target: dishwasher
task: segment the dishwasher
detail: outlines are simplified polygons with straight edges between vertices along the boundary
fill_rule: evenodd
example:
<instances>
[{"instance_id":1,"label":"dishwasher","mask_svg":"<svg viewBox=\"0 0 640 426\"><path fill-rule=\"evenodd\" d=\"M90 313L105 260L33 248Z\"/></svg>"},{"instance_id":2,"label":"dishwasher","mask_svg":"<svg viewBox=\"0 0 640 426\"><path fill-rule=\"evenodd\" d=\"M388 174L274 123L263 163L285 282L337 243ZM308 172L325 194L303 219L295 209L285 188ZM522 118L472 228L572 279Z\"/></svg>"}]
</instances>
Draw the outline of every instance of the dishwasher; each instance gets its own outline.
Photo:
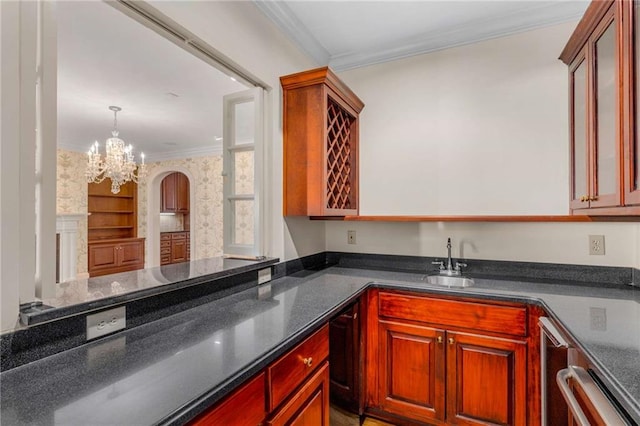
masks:
<instances>
[{"instance_id":1,"label":"dishwasher","mask_svg":"<svg viewBox=\"0 0 640 426\"><path fill-rule=\"evenodd\" d=\"M541 330L541 343L540 347L541 363L541 426L562 426L566 425L591 426L603 426L634 425L631 421L624 420L626 416L620 413L595 380L588 361L579 348L574 345L570 341L548 317L540 317L538 323Z\"/></svg>"}]
</instances>

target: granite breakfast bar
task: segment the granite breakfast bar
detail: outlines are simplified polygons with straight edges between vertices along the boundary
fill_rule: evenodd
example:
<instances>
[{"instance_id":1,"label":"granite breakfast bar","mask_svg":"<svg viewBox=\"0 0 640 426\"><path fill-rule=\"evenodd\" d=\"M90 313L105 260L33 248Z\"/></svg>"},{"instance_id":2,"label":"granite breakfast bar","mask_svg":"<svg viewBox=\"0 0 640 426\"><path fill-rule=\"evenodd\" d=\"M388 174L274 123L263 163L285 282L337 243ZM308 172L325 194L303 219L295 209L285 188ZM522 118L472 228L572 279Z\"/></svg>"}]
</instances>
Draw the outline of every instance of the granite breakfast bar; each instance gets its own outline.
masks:
<instances>
[{"instance_id":1,"label":"granite breakfast bar","mask_svg":"<svg viewBox=\"0 0 640 426\"><path fill-rule=\"evenodd\" d=\"M373 287L534 304L541 306L566 329L598 368L598 377L634 421L640 421L640 366L638 354L640 330L640 293L635 286L622 286L601 288L594 286L477 279L474 287L463 289L452 289L426 285L421 274L332 267L317 272L307 271L273 280L268 294L259 294L256 286L172 315L6 371L1 374L1 421L7 424L60 425L83 424L183 424L202 412L325 323L343 307ZM608 307L611 324L617 326L618 318L630 318L622 332L596 334L585 326L581 307Z\"/></svg>"}]
</instances>

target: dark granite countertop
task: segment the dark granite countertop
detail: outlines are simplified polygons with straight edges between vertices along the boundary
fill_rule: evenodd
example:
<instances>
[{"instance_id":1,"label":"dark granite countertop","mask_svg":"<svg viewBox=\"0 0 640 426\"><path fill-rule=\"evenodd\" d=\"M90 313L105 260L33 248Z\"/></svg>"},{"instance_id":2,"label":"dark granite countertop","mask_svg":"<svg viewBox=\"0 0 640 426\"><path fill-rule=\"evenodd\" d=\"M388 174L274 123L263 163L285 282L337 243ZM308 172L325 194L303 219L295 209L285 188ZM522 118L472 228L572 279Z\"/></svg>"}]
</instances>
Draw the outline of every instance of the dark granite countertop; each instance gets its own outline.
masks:
<instances>
[{"instance_id":1,"label":"dark granite countertop","mask_svg":"<svg viewBox=\"0 0 640 426\"><path fill-rule=\"evenodd\" d=\"M66 282L57 285L55 297L42 300L45 307L21 310L21 322L25 325L31 325L101 308L186 287L245 272L261 269L278 262L278 258L265 258L261 260L248 260L220 257L209 258L149 268Z\"/></svg>"},{"instance_id":2,"label":"dark granite countertop","mask_svg":"<svg viewBox=\"0 0 640 426\"><path fill-rule=\"evenodd\" d=\"M213 403L289 349L370 286L407 289L438 294L457 294L489 299L500 299L542 304L588 354L603 382L634 419L640 422L640 289L628 286L604 287L477 279L475 286L464 289L451 289L426 285L419 274L387 272L333 267L317 272L305 271L273 281L270 294L259 297L257 288L246 290L157 321L146 324L31 363L0 374L0 423L11 425L123 425L176 424L183 423ZM605 310L606 324L591 328L590 313L592 308Z\"/></svg>"}]
</instances>

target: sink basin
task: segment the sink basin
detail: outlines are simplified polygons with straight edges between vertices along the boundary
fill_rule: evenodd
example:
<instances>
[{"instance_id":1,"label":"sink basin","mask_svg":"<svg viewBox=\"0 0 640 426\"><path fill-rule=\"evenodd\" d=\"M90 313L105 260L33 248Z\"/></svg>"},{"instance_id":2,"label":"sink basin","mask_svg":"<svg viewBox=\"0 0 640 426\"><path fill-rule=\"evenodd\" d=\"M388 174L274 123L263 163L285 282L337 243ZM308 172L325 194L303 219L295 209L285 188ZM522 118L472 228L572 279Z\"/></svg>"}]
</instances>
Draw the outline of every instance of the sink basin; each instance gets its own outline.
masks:
<instances>
[{"instance_id":1,"label":"sink basin","mask_svg":"<svg viewBox=\"0 0 640 426\"><path fill-rule=\"evenodd\" d=\"M442 286L453 287L468 287L473 285L474 283L473 279L465 277L459 276L436 275L426 276L426 283L433 284Z\"/></svg>"}]
</instances>

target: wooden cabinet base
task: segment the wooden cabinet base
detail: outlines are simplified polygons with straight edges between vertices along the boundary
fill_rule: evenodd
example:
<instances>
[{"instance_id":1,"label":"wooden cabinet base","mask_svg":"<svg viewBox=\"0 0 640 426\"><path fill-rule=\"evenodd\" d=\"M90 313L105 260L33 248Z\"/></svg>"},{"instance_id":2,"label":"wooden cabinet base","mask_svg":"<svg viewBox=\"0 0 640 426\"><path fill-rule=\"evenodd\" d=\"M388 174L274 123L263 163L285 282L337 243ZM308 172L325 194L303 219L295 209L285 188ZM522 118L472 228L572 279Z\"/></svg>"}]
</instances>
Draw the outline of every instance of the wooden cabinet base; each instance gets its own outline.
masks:
<instances>
[{"instance_id":1,"label":"wooden cabinet base","mask_svg":"<svg viewBox=\"0 0 640 426\"><path fill-rule=\"evenodd\" d=\"M144 268L144 238L130 238L126 239L121 239L105 241L90 241L88 244L88 270L90 277L93 277L122 272L131 271Z\"/></svg>"},{"instance_id":2,"label":"wooden cabinet base","mask_svg":"<svg viewBox=\"0 0 640 426\"><path fill-rule=\"evenodd\" d=\"M329 426L329 365L326 361L311 378L304 384L300 390L291 397L288 401L271 419L265 423L269 426Z\"/></svg>"},{"instance_id":3,"label":"wooden cabinet base","mask_svg":"<svg viewBox=\"0 0 640 426\"><path fill-rule=\"evenodd\" d=\"M359 303L354 303L336 317L330 321L329 330L329 354L331 384L330 389L331 403L337 405L354 413L360 414L359 404L360 384L360 348Z\"/></svg>"},{"instance_id":4,"label":"wooden cabinet base","mask_svg":"<svg viewBox=\"0 0 640 426\"><path fill-rule=\"evenodd\" d=\"M396 424L533 425L539 424L539 380L529 374L529 363L533 372L539 374L535 367L539 362L539 348L530 342L539 335L531 330L528 307L518 304L468 299L458 300L430 297L414 293L373 289L368 292L366 310L367 319L366 390L367 412Z\"/></svg>"},{"instance_id":5,"label":"wooden cabinet base","mask_svg":"<svg viewBox=\"0 0 640 426\"><path fill-rule=\"evenodd\" d=\"M265 403L265 375L264 371L234 392L221 403L209 411L196 418L191 424L191 426L206 426L239 424L238 419L240 414L242 417L242 424L251 425L260 425L266 416Z\"/></svg>"}]
</instances>

